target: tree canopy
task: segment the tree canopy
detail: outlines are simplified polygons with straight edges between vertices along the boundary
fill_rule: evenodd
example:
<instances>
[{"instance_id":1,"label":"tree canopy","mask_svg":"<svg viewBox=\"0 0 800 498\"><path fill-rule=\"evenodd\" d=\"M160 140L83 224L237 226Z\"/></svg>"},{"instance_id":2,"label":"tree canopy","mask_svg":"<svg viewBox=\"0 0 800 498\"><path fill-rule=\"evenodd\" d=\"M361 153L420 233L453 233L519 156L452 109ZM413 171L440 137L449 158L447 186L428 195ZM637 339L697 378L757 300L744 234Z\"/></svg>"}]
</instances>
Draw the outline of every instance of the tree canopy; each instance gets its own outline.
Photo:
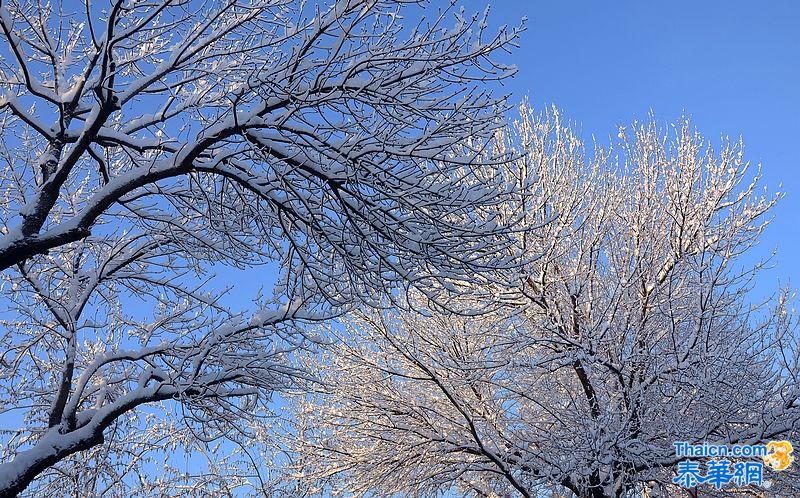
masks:
<instances>
[{"instance_id":1,"label":"tree canopy","mask_svg":"<svg viewBox=\"0 0 800 498\"><path fill-rule=\"evenodd\" d=\"M4 168L0 184L0 267L4 284L0 350L2 409L19 427L3 435L0 495L50 495L75 486L76 492L118 496L169 488L171 481L149 476L145 449L154 440L162 447L224 437L256 437L246 421L268 415L270 394L306 380L289 359L315 339L304 334L299 324L331 318L363 301L376 304L408 287L423 289L433 299L494 270L513 267L513 242L495 217L502 198L512 193L490 170L509 158L489 147L506 107L504 97L493 96L485 82L508 77L515 69L494 63L493 54L513 47L518 29L490 30L485 15L471 15L454 7L424 10L425 2L350 0L319 4L300 1L176 1L50 2L19 0L0 3L0 167ZM215 289L210 274L220 267L254 268L267 263L279 268L279 280L244 311L223 304L224 289ZM255 488L267 486L250 473L240 479ZM167 429L153 421L182 422ZM92 456L89 466L76 453Z\"/></svg>"},{"instance_id":2,"label":"tree canopy","mask_svg":"<svg viewBox=\"0 0 800 498\"><path fill-rule=\"evenodd\" d=\"M322 489L388 496L435 496L447 492L468 496L503 496L605 498L678 496L685 492L674 483L677 441L754 444L776 439L796 440L800 414L797 318L788 291L778 291L771 302L755 302L750 291L764 264L745 256L769 222L769 211L780 196L761 190L759 172L750 173L741 142L727 143L715 149L684 121L664 130L651 120L622 129L614 148L587 153L582 142L555 112L538 115L525 105L510 137L527 153L517 162L505 166L529 188L525 205L508 204L507 211L524 210L528 230L518 229L520 242L530 254L519 306L479 317L463 317L429 311L421 301L417 310L366 311L353 319L345 332L332 330L333 339L324 354L308 358L324 380L316 394L297 399L297 414L308 434L293 446L303 457L299 472ZM768 474L770 496L797 496L797 471ZM729 496L726 491L703 488L702 496Z\"/></svg>"}]
</instances>

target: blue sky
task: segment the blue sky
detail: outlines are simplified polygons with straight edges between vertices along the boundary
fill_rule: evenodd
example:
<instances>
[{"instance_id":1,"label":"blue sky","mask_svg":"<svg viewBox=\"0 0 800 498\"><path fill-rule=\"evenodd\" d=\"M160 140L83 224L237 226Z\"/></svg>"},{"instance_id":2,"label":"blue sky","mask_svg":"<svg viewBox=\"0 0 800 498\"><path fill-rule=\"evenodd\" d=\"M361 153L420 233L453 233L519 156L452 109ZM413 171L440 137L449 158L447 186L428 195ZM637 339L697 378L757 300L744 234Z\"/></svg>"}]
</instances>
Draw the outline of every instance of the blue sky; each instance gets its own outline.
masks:
<instances>
[{"instance_id":1,"label":"blue sky","mask_svg":"<svg viewBox=\"0 0 800 498\"><path fill-rule=\"evenodd\" d=\"M786 0L765 2L708 0L656 2L565 0L552 1L494 0L490 16L493 25L516 25L521 16L528 16L527 29L520 40L521 48L505 59L518 65L519 75L505 85L515 102L528 95L536 108L554 104L579 125L582 135L590 141L593 134L600 143L607 143L619 125L646 118L651 109L659 121L673 121L686 114L705 137L718 144L722 135L744 139L746 155L753 163L763 163L765 182L773 193L781 182L786 196L775 211L775 220L756 251L764 257L777 248L777 267L763 276L759 286L765 291L779 283L800 286L800 172L800 2ZM481 1L467 1L466 10L482 10L487 3Z\"/></svg>"}]
</instances>

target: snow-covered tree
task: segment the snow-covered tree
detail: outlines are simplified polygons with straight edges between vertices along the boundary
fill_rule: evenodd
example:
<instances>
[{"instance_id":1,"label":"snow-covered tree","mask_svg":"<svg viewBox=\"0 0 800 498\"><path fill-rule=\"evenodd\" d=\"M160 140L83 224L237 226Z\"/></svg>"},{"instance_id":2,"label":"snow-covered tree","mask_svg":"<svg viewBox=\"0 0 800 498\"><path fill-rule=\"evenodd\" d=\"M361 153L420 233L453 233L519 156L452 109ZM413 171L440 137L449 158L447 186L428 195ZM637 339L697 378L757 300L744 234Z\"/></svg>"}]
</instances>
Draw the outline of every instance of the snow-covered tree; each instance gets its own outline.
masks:
<instances>
[{"instance_id":1,"label":"snow-covered tree","mask_svg":"<svg viewBox=\"0 0 800 498\"><path fill-rule=\"evenodd\" d=\"M225 436L226 458L209 457L207 476L196 476L201 494L230 494L228 488L250 483L264 494L272 492L258 457L240 444L249 438L262 441L270 423L268 396L276 390L296 388L305 377L291 365L291 356L311 340L300 332L299 323L330 318L357 302L398 295L397 287L415 286L434 298L466 281L479 283L485 270L510 267L513 246L496 212L509 190L493 170L507 158L489 146L506 105L487 90L485 83L513 73L489 57L514 45L517 29L489 33L485 15L470 16L455 7L400 0L348 0L321 2L286 0L56 2L7 0L0 1L0 193L0 268L2 272L2 329L0 333L0 409L3 419L0 495L52 496L73 489L80 495L111 496L170 494L171 483L192 481L176 470L148 478L176 445L188 449ZM280 269L279 281L250 307L235 307L212 272L225 265L242 270L267 264ZM233 479L220 479L210 467L242 471Z\"/></svg>"},{"instance_id":2,"label":"snow-covered tree","mask_svg":"<svg viewBox=\"0 0 800 498\"><path fill-rule=\"evenodd\" d=\"M309 360L319 365L325 389L298 402L298 419L308 428L294 448L307 457L297 472L328 492L347 491L360 495L435 496L446 491L472 496L508 496L602 498L689 496L673 483L677 460L673 442L761 443L774 439L797 440L800 423L800 375L796 318L788 295L779 292L774 303L758 304L750 290L763 265L744 253L758 241L777 196L760 191L758 174L750 174L740 143L728 143L716 151L684 122L664 132L653 121L621 130L616 150L589 153L556 115L537 117L525 107L515 129L515 142L530 154L509 168L530 193L523 205L509 205L506 211L524 210L527 230L520 230L520 240L532 255L520 293L523 305L503 314L469 317L432 313L419 301L418 311L364 312L353 318L346 333L335 331L327 353ZM798 473L764 471L770 496L797 496ZM707 486L700 496L717 496ZM753 497L765 490L748 489Z\"/></svg>"}]
</instances>

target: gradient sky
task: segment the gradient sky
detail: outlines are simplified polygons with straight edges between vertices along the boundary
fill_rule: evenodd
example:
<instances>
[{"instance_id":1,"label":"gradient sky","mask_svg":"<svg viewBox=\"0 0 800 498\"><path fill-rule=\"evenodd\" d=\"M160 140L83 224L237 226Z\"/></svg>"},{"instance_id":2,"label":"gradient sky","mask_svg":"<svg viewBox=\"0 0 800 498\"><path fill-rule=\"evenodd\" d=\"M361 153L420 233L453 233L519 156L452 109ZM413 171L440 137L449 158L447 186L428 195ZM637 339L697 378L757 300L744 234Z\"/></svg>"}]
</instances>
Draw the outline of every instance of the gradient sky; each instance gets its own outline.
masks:
<instances>
[{"instance_id":1,"label":"gradient sky","mask_svg":"<svg viewBox=\"0 0 800 498\"><path fill-rule=\"evenodd\" d=\"M779 284L800 287L800 61L800 1L780 1L706 0L657 2L565 0L551 1L493 0L490 15L491 25L516 24L523 15L528 19L518 50L506 59L518 65L519 75L505 85L516 102L528 94L535 108L553 104L578 125L582 135L590 141L593 134L600 143L607 143L618 127L635 119L646 119L651 109L659 121L674 121L686 114L706 138L718 144L722 136L744 139L746 157L754 163L763 163L765 182L773 193L781 182L786 196L774 212L775 218L756 251L763 257L777 249L776 268L762 276L758 286L762 292ZM466 1L466 10L483 10L486 1Z\"/></svg>"}]
</instances>

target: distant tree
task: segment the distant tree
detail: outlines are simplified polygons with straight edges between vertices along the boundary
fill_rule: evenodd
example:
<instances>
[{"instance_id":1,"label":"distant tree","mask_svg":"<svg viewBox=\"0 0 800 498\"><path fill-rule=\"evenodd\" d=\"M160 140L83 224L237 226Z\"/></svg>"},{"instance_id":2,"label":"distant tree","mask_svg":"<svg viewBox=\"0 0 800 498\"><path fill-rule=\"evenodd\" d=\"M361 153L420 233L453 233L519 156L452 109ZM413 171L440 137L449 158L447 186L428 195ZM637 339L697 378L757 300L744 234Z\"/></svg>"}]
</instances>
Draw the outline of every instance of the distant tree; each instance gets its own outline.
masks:
<instances>
[{"instance_id":1,"label":"distant tree","mask_svg":"<svg viewBox=\"0 0 800 498\"><path fill-rule=\"evenodd\" d=\"M508 204L506 212L524 211L528 230L521 230L520 240L532 256L521 287L522 305L506 314L472 317L436 314L417 301L418 311L363 312L353 317L345 333L334 331L327 353L315 358L326 389L298 401L298 419L308 428L294 446L305 459L298 473L323 490L373 496L434 496L456 490L459 495L600 498L690 496L673 484L677 460L673 442L759 443L774 439L798 440L800 421L800 376L796 316L786 293L779 293L774 305L755 303L751 289L764 265L742 255L757 242L777 197L759 191L760 174L749 175L741 143L726 144L716 152L685 122L664 133L651 121L621 131L617 154L599 150L588 157L581 142L556 115L537 117L524 106L512 140L529 154L508 169L530 193L522 205ZM769 496L798 496L798 471L765 472ZM732 496L706 487L699 496ZM760 490L751 487L745 494L760 497Z\"/></svg>"},{"instance_id":2,"label":"distant tree","mask_svg":"<svg viewBox=\"0 0 800 498\"><path fill-rule=\"evenodd\" d=\"M396 0L349 0L321 3L287 0L62 2L0 1L0 194L0 268L3 272L0 342L0 410L6 428L1 439L0 496L76 494L98 496L225 494L244 484L272 494L260 457L241 444L251 438L263 441L270 393L298 386L304 376L291 365L291 355L309 343L298 324L332 317L364 299L374 303L408 285L424 289L432 297L493 270L510 267L513 243L493 215L509 190L492 171L507 158L488 147L506 106L483 86L514 72L490 60L491 54L514 46L517 29L489 34L485 16L468 16L454 8ZM246 312L228 305L210 275L220 265L244 269L270 263L280 269L278 284ZM222 437L241 451L210 457L207 476L183 476L167 456L176 447L199 448ZM152 477L165 462L171 471Z\"/></svg>"}]
</instances>

